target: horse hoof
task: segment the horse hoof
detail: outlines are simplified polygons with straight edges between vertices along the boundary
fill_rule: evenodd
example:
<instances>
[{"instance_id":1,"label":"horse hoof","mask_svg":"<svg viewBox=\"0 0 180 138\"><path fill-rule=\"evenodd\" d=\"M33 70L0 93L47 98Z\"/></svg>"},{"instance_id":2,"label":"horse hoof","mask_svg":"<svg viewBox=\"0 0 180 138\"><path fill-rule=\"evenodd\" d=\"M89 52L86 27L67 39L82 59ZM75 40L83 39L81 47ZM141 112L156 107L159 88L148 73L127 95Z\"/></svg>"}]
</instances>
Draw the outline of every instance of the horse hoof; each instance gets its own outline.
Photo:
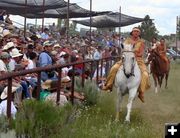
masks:
<instances>
[{"instance_id":1,"label":"horse hoof","mask_svg":"<svg viewBox=\"0 0 180 138\"><path fill-rule=\"evenodd\" d=\"M124 123L126 124L130 124L130 120L125 120Z\"/></svg>"}]
</instances>

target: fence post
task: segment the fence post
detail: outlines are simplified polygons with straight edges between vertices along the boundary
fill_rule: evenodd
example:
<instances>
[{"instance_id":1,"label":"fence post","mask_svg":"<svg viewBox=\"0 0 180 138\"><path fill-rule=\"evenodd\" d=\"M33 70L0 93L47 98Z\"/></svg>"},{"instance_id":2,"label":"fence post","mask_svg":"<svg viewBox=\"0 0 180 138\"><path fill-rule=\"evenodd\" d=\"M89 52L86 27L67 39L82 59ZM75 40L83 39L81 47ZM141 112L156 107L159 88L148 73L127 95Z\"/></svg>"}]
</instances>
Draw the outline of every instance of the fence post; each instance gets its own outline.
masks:
<instances>
[{"instance_id":1,"label":"fence post","mask_svg":"<svg viewBox=\"0 0 180 138\"><path fill-rule=\"evenodd\" d=\"M60 97L61 83L61 76L62 68L61 68L59 69L58 70L58 76L57 89L57 97L56 104L59 105Z\"/></svg>"},{"instance_id":2,"label":"fence post","mask_svg":"<svg viewBox=\"0 0 180 138\"><path fill-rule=\"evenodd\" d=\"M37 100L40 100L40 96L41 86L41 72L38 72L38 78L37 85L36 96Z\"/></svg>"},{"instance_id":3,"label":"fence post","mask_svg":"<svg viewBox=\"0 0 180 138\"><path fill-rule=\"evenodd\" d=\"M102 77L103 65L103 59L101 59L101 67L100 76L102 79L103 75ZM99 75L99 74L98 73L98 75Z\"/></svg>"},{"instance_id":4,"label":"fence post","mask_svg":"<svg viewBox=\"0 0 180 138\"><path fill-rule=\"evenodd\" d=\"M71 101L73 105L74 103L74 85L75 79L74 81L75 77L75 66L73 65L72 71L73 71L72 75L73 73L72 77L72 81L71 92Z\"/></svg>"},{"instance_id":5,"label":"fence post","mask_svg":"<svg viewBox=\"0 0 180 138\"><path fill-rule=\"evenodd\" d=\"M95 62L91 61L90 65L91 63L91 67L90 74L91 72L90 77L91 81L92 81L93 75L93 63Z\"/></svg>"},{"instance_id":6,"label":"fence post","mask_svg":"<svg viewBox=\"0 0 180 138\"><path fill-rule=\"evenodd\" d=\"M98 84L98 80L99 76L98 78L99 70L99 60L96 61L97 65L96 63L97 70L96 68L97 72L96 75L97 73L96 78L96 84Z\"/></svg>"},{"instance_id":7,"label":"fence post","mask_svg":"<svg viewBox=\"0 0 180 138\"><path fill-rule=\"evenodd\" d=\"M10 120L11 118L11 108L12 94L12 77L10 78L8 78L8 88L7 101L7 116Z\"/></svg>"},{"instance_id":8,"label":"fence post","mask_svg":"<svg viewBox=\"0 0 180 138\"><path fill-rule=\"evenodd\" d=\"M83 63L82 76L82 82L81 80L82 84L81 82L82 87L84 87L85 75L85 63Z\"/></svg>"}]
</instances>

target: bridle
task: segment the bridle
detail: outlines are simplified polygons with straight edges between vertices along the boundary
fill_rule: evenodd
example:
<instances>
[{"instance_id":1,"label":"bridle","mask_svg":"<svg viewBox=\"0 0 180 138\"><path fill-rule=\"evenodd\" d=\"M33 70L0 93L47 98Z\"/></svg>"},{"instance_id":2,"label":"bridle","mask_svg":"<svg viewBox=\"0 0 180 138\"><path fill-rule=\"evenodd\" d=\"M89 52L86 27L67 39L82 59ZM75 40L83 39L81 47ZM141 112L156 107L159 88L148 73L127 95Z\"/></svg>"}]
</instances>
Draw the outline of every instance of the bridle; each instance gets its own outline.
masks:
<instances>
[{"instance_id":1,"label":"bridle","mask_svg":"<svg viewBox=\"0 0 180 138\"><path fill-rule=\"evenodd\" d=\"M135 66L135 62L133 60L132 68L131 69L131 73L130 74L126 74L126 72L123 60L122 59L123 67L123 71L126 77L129 78L132 76L136 77L135 76L134 71ZM134 51L131 51L125 50L123 51L122 52L122 53L129 52L134 53ZM135 59L134 58L134 60L135 60Z\"/></svg>"}]
</instances>

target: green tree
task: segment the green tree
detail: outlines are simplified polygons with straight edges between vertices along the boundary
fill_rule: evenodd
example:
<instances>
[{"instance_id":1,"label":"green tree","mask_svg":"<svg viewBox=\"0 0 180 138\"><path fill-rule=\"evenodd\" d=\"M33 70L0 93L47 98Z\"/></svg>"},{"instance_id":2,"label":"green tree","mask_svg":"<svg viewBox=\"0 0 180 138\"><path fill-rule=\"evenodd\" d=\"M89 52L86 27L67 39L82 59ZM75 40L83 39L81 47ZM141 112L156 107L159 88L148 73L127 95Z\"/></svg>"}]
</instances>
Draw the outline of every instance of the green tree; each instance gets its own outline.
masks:
<instances>
[{"instance_id":1,"label":"green tree","mask_svg":"<svg viewBox=\"0 0 180 138\"><path fill-rule=\"evenodd\" d=\"M151 20L149 15L146 15L145 17L145 21L143 21L139 27L140 28L142 33L141 34L142 38L146 40L151 41L152 37L157 37L159 32L158 31L155 26L155 23L154 25L152 18Z\"/></svg>"}]
</instances>

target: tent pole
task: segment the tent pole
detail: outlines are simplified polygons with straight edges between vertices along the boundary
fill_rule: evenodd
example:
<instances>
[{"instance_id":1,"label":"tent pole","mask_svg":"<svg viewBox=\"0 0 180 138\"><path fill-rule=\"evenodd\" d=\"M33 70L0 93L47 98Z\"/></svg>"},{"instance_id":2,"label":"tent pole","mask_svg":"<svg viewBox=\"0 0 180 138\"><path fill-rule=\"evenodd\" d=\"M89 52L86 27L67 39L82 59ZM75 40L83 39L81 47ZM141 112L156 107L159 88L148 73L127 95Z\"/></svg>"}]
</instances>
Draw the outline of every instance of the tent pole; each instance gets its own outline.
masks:
<instances>
[{"instance_id":1,"label":"tent pole","mask_svg":"<svg viewBox=\"0 0 180 138\"><path fill-rule=\"evenodd\" d=\"M37 17L35 20L35 29L37 29Z\"/></svg>"},{"instance_id":2,"label":"tent pole","mask_svg":"<svg viewBox=\"0 0 180 138\"><path fill-rule=\"evenodd\" d=\"M120 15L119 13L119 48L121 44L121 42L120 44L121 40L121 7L120 5L119 11Z\"/></svg>"},{"instance_id":3,"label":"tent pole","mask_svg":"<svg viewBox=\"0 0 180 138\"><path fill-rule=\"evenodd\" d=\"M26 28L27 30L26 25L27 19L26 21L27 8L27 0L25 0L25 11L24 24L24 37L26 37Z\"/></svg>"},{"instance_id":4,"label":"tent pole","mask_svg":"<svg viewBox=\"0 0 180 138\"><path fill-rule=\"evenodd\" d=\"M43 12L42 25L42 33L44 29L44 15L45 17L44 11L45 7L44 9L45 5L45 0L43 0L43 8L42 6Z\"/></svg>"},{"instance_id":5,"label":"tent pole","mask_svg":"<svg viewBox=\"0 0 180 138\"><path fill-rule=\"evenodd\" d=\"M92 36L91 38L92 34L92 28L91 30L92 24L92 0L90 0L90 34L89 35L90 39L89 37L90 44L92 40L91 41Z\"/></svg>"},{"instance_id":6,"label":"tent pole","mask_svg":"<svg viewBox=\"0 0 180 138\"><path fill-rule=\"evenodd\" d=\"M66 31L67 39L67 43L69 43L69 6L70 0L68 0L67 7L67 20L66 29L67 27Z\"/></svg>"}]
</instances>

